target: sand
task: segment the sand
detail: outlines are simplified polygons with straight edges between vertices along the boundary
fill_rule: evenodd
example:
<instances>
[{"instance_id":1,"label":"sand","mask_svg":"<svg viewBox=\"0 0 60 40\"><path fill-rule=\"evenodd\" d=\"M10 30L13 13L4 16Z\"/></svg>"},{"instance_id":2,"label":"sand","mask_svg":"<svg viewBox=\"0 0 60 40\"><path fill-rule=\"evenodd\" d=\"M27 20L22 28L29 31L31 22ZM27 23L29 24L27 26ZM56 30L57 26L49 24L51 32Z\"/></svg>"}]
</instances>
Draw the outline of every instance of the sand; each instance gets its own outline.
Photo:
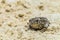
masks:
<instances>
[{"instance_id":1,"label":"sand","mask_svg":"<svg viewBox=\"0 0 60 40\"><path fill-rule=\"evenodd\" d=\"M60 40L60 0L0 0L0 40ZM51 24L50 25L46 31L42 33L42 31L41 33L39 29L38 31L28 29L28 27L29 27L27 23L30 21L28 20L35 17L45 17L49 20Z\"/></svg>"}]
</instances>

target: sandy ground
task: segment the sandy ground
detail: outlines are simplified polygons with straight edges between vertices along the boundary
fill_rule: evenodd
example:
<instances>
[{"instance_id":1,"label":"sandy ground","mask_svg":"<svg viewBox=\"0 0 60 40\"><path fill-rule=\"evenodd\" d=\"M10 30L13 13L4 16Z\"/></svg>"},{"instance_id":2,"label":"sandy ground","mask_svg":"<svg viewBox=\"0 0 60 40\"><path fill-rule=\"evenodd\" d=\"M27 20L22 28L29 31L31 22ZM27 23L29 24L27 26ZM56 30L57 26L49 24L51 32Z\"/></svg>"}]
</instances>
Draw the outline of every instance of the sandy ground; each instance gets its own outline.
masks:
<instances>
[{"instance_id":1,"label":"sandy ground","mask_svg":"<svg viewBox=\"0 0 60 40\"><path fill-rule=\"evenodd\" d=\"M0 0L0 40L60 40L60 0ZM36 17L45 17L49 19L47 20L49 20L51 24L50 25L46 31L42 33L38 30L39 31L29 30L28 29L27 23L29 22L29 19Z\"/></svg>"}]
</instances>

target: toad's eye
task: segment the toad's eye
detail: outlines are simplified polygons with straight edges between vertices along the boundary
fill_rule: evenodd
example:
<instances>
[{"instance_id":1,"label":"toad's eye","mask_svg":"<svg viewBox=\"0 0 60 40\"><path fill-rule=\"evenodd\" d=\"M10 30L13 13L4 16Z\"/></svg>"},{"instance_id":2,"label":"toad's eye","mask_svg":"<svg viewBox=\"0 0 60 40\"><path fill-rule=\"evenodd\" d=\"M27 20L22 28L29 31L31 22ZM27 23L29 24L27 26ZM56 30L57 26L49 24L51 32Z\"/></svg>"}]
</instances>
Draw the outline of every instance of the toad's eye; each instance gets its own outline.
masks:
<instances>
[{"instance_id":1,"label":"toad's eye","mask_svg":"<svg viewBox=\"0 0 60 40\"><path fill-rule=\"evenodd\" d=\"M38 20L35 21L38 22Z\"/></svg>"},{"instance_id":2,"label":"toad's eye","mask_svg":"<svg viewBox=\"0 0 60 40\"><path fill-rule=\"evenodd\" d=\"M35 17L37 18L33 18L29 20L29 27L36 30L40 30L44 28L48 28L48 27L50 23L47 18L43 17Z\"/></svg>"}]
</instances>

